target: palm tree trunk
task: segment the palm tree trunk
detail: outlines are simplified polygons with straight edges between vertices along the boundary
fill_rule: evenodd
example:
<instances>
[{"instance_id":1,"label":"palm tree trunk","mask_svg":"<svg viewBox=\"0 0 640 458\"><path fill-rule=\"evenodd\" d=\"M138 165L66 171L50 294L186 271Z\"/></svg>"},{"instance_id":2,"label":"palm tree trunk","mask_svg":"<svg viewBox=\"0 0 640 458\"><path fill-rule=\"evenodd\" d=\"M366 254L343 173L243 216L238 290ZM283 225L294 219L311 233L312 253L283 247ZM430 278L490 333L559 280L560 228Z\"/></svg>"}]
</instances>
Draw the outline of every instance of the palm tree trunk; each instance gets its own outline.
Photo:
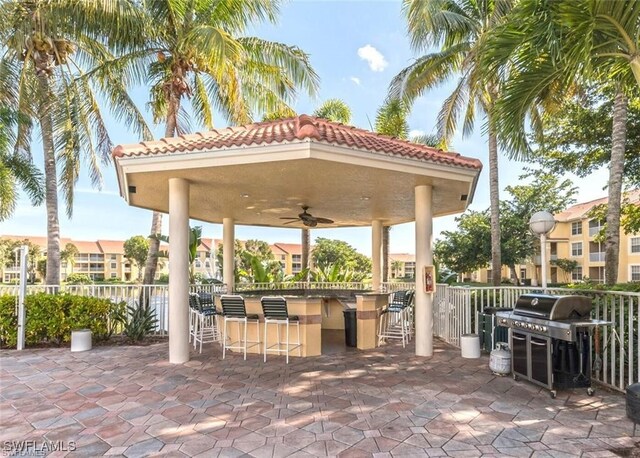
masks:
<instances>
[{"instance_id":1,"label":"palm tree trunk","mask_svg":"<svg viewBox=\"0 0 640 458\"><path fill-rule=\"evenodd\" d=\"M612 147L610 165L608 204L605 235L605 283L610 285L617 283L619 258L621 203L621 195L626 144L628 101L623 91L619 89L614 99L612 137Z\"/></svg>"},{"instance_id":2,"label":"palm tree trunk","mask_svg":"<svg viewBox=\"0 0 640 458\"><path fill-rule=\"evenodd\" d=\"M501 242L500 223L499 200L498 154L497 137L495 130L492 126L491 120L489 120L489 132L488 136L489 150L489 168L490 190L490 210L491 232L492 281L493 286L499 286L501 281L501 269L502 265L501 258Z\"/></svg>"},{"instance_id":3,"label":"palm tree trunk","mask_svg":"<svg viewBox=\"0 0 640 458\"><path fill-rule=\"evenodd\" d=\"M302 270L310 268L309 267L310 243L310 229L301 229L301 243L302 247L301 260L302 264L301 266ZM309 276L307 271L306 279L304 277L303 281L308 281Z\"/></svg>"},{"instance_id":4,"label":"palm tree trunk","mask_svg":"<svg viewBox=\"0 0 640 458\"><path fill-rule=\"evenodd\" d=\"M382 241L382 282L388 282L389 258L390 234L391 226L383 226Z\"/></svg>"},{"instance_id":5,"label":"palm tree trunk","mask_svg":"<svg viewBox=\"0 0 640 458\"><path fill-rule=\"evenodd\" d=\"M150 240L148 256L146 261L143 284L153 284L157 269L160 240L153 236ZM169 104L165 132L165 137L173 137L177 129L177 119L180 106L180 98L172 90L169 99ZM161 233L162 229L162 213L154 211L152 216L151 235L156 235Z\"/></svg>"},{"instance_id":6,"label":"palm tree trunk","mask_svg":"<svg viewBox=\"0 0 640 458\"><path fill-rule=\"evenodd\" d=\"M157 268L159 247L160 243L159 239L156 237L151 237L149 243L149 250L147 260L145 266L143 284L153 284ZM152 222L150 235L153 236L161 233L162 227L162 213L154 211L152 215Z\"/></svg>"},{"instance_id":7,"label":"palm tree trunk","mask_svg":"<svg viewBox=\"0 0 640 458\"><path fill-rule=\"evenodd\" d=\"M509 267L513 277L514 277L516 286L520 286L520 283L515 265L510 265Z\"/></svg>"},{"instance_id":8,"label":"palm tree trunk","mask_svg":"<svg viewBox=\"0 0 640 458\"><path fill-rule=\"evenodd\" d=\"M38 77L42 100L44 101L39 111L39 119L42 136L44 158L47 222L47 236L46 285L60 285L60 228L58 214L58 189L55 150L53 135L53 123L48 105L51 100L49 82L46 74L42 73Z\"/></svg>"}]
</instances>

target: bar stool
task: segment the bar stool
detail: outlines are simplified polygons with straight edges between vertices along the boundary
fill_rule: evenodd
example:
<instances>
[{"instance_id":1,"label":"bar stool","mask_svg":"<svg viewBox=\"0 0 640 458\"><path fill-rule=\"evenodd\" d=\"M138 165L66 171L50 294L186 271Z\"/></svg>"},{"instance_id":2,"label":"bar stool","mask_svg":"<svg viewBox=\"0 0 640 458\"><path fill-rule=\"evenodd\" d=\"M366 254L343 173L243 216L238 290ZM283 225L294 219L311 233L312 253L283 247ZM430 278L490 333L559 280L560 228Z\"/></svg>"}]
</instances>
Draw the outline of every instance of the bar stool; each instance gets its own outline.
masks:
<instances>
[{"instance_id":1,"label":"bar stool","mask_svg":"<svg viewBox=\"0 0 640 458\"><path fill-rule=\"evenodd\" d=\"M197 294L193 293L189 293L189 342L192 342L192 340L195 340L195 335L197 323L197 315L199 308L199 298Z\"/></svg>"},{"instance_id":2,"label":"bar stool","mask_svg":"<svg viewBox=\"0 0 640 458\"><path fill-rule=\"evenodd\" d=\"M226 349L235 350L235 349L244 351L244 358L246 361L247 348L253 347L257 345L260 349L260 338L259 319L258 315L247 315L244 297L237 295L221 295L220 300L222 307L222 313L224 321L222 338L223 348L223 360L226 356ZM228 329L227 323L232 322L237 323L237 340L229 342ZM256 329L257 341L247 341L247 329L249 323L256 323ZM243 324L243 338L241 338L241 324Z\"/></svg>"},{"instance_id":3,"label":"bar stool","mask_svg":"<svg viewBox=\"0 0 640 458\"><path fill-rule=\"evenodd\" d=\"M203 343L212 343L221 341L218 320L217 318L218 314L215 305L214 298L212 295L206 298L197 294L194 294L197 307L195 315L194 339L193 343L194 349L200 344L199 352L202 353L202 347Z\"/></svg>"},{"instance_id":4,"label":"bar stool","mask_svg":"<svg viewBox=\"0 0 640 458\"><path fill-rule=\"evenodd\" d=\"M289 354L291 350L298 349L298 356L301 356L300 329L300 324L298 316L289 316L286 300L280 296L267 296L261 298L261 303L264 315L264 362L266 362L268 352L279 354L285 353L286 357L286 363L289 364ZM277 340L275 344L268 346L268 324L275 324ZM290 342L289 332L290 325L295 325L297 330L297 342ZM282 345L280 333L280 326L285 325L285 348L281 348Z\"/></svg>"},{"instance_id":5,"label":"bar stool","mask_svg":"<svg viewBox=\"0 0 640 458\"><path fill-rule=\"evenodd\" d=\"M408 342L412 333L413 323L413 319L410 305L413 299L413 292L409 291L396 291L391 296L389 302L385 308L381 313L380 317L378 333L378 345L380 345L389 339L402 339L403 349Z\"/></svg>"}]
</instances>

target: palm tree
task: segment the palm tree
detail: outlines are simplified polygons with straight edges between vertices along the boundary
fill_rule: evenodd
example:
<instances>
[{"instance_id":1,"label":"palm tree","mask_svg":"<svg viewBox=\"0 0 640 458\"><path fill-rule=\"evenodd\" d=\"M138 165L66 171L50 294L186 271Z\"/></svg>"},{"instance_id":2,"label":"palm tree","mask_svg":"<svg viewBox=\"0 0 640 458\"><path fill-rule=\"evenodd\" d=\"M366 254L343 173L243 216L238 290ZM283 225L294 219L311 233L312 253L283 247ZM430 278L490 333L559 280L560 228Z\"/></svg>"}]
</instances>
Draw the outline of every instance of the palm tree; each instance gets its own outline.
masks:
<instances>
[{"instance_id":1,"label":"palm tree","mask_svg":"<svg viewBox=\"0 0 640 458\"><path fill-rule=\"evenodd\" d=\"M413 48L417 51L427 50L434 46L440 47L439 51L421 56L412 64L395 76L390 85L389 96L411 102L426 92L443 83L456 74L460 75L458 83L450 96L446 99L438 116L438 136L448 143L456 130L463 111L463 136L472 132L475 122L477 108L488 118L489 171L491 216L491 240L493 284L499 286L501 266L499 209L498 154L497 136L491 121L492 109L499 93L499 71L482 75L480 61L482 44L491 30L503 21L511 2L500 0L492 0L480 2L469 0L403 0L403 11L407 19L409 34Z\"/></svg>"},{"instance_id":2,"label":"palm tree","mask_svg":"<svg viewBox=\"0 0 640 458\"><path fill-rule=\"evenodd\" d=\"M151 86L151 106L155 121L165 122L165 138L186 132L188 128L184 114L183 102L189 99L196 119L208 129L212 129L214 108L221 112L229 122L240 124L251 122L254 114L290 111L289 103L294 100L300 88L312 95L317 91L318 78L310 65L308 55L296 47L255 37L243 36L249 27L261 20L275 21L281 1L222 2L214 0L187 2L180 0L149 0L144 4L149 26L147 46L130 54L126 74L142 83L149 79ZM159 242L152 239L143 283L152 284L155 275ZM156 235L161 230L162 214L153 213L151 233Z\"/></svg>"},{"instance_id":3,"label":"palm tree","mask_svg":"<svg viewBox=\"0 0 640 458\"><path fill-rule=\"evenodd\" d=\"M5 108L0 110L0 221L7 219L14 213L18 198L20 188L27 192L34 206L41 204L44 199L43 175L29 159L19 154L12 152L12 146L15 142L13 135L18 121L16 116Z\"/></svg>"},{"instance_id":4,"label":"palm tree","mask_svg":"<svg viewBox=\"0 0 640 458\"><path fill-rule=\"evenodd\" d=\"M71 272L73 275L73 270L75 263L75 257L80 253L76 245L70 242L65 245L65 248L61 251L60 256L61 260L68 262L71 266Z\"/></svg>"},{"instance_id":5,"label":"palm tree","mask_svg":"<svg viewBox=\"0 0 640 458\"><path fill-rule=\"evenodd\" d=\"M608 208L605 236L605 283L612 284L618 280L619 240L627 114L628 106L627 92L640 86L640 2L633 1L579 0L568 2L542 2L524 0L511 12L509 21L494 31L487 43L485 66L490 70L509 64L511 69L500 101L495 107L495 126L513 151L526 156L530 151L527 144L525 124L530 107L539 107L551 111L568 95L572 94L582 83L595 82L615 85L611 150L608 189ZM532 124L536 131L540 128L539 118L532 117Z\"/></svg>"},{"instance_id":6,"label":"palm tree","mask_svg":"<svg viewBox=\"0 0 640 458\"><path fill-rule=\"evenodd\" d=\"M139 12L133 0L108 0L79 2L75 0L31 1L10 0L0 4L0 39L4 52L0 65L0 104L14 110L25 121L18 123L15 135L15 149L18 156L30 159L34 124L38 126L44 153L45 195L47 214L47 238L46 283L57 285L60 280L60 259L58 205L58 190L62 190L69 217L72 212L74 186L78 178L81 160L88 165L92 182L96 187L101 185L100 163L109 161L112 145L102 118L94 91L94 83L103 92L108 102L118 102L117 117L133 123L142 118L131 102L121 91L123 83L110 72L103 72L91 81L82 72L111 57L111 50L125 50L143 35L135 29Z\"/></svg>"},{"instance_id":7,"label":"palm tree","mask_svg":"<svg viewBox=\"0 0 640 458\"><path fill-rule=\"evenodd\" d=\"M409 135L409 126L407 120L409 112L408 108L404 102L400 99L387 99L379 108L376 115L375 124L375 131L380 134L406 140ZM382 259L383 263L382 268L382 282L388 282L390 235L391 227L387 225L383 226L382 243Z\"/></svg>"},{"instance_id":8,"label":"palm tree","mask_svg":"<svg viewBox=\"0 0 640 458\"><path fill-rule=\"evenodd\" d=\"M327 100L320 105L313 113L314 116L329 120L330 121L345 124L350 124L352 115L350 107L341 99L332 98Z\"/></svg>"}]
</instances>

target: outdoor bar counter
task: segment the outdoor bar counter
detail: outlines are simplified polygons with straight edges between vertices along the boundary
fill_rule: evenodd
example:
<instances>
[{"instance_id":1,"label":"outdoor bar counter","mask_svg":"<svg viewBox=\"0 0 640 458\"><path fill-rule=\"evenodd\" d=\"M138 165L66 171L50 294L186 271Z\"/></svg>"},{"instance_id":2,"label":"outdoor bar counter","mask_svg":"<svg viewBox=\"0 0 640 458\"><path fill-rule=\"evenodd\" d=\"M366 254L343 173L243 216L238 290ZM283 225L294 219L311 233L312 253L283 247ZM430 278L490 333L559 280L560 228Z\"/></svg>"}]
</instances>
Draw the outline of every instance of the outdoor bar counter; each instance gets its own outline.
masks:
<instances>
[{"instance_id":1,"label":"outdoor bar counter","mask_svg":"<svg viewBox=\"0 0 640 458\"><path fill-rule=\"evenodd\" d=\"M361 350L375 348L377 343L377 329L379 312L387 303L388 293L359 292L346 295L341 291L329 293L310 291L306 294L293 295L286 291L252 292L240 293L245 299L247 315L256 314L260 316L260 350L257 346L247 347L247 353L262 353L264 346L264 320L260 298L269 295L280 295L287 300L288 312L290 316L298 316L300 324L301 357L322 355L322 330L344 330L345 325L343 311L349 308L355 308L357 320L357 348ZM249 342L256 341L256 323L249 322L247 332L247 338ZM269 324L268 330L269 346L276 344L276 325ZM231 339L235 341L238 331L236 323L228 322L227 331ZM289 334L290 342L295 342L297 338L297 331L296 326L290 324ZM281 326L281 343L285 342L284 326ZM294 349L290 356L298 356L298 350ZM221 317L220 323L221 329L224 323Z\"/></svg>"}]
</instances>

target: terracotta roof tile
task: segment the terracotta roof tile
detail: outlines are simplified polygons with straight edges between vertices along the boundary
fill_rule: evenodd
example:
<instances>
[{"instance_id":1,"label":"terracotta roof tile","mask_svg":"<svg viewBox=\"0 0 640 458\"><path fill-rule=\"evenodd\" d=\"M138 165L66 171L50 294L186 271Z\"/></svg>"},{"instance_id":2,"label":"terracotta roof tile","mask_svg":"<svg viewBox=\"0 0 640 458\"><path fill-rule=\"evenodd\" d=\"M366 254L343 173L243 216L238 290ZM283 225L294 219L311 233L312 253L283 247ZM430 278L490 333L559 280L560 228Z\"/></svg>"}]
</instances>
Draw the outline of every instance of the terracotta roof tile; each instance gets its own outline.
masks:
<instances>
[{"instance_id":1,"label":"terracotta roof tile","mask_svg":"<svg viewBox=\"0 0 640 458\"><path fill-rule=\"evenodd\" d=\"M594 207L601 204L606 204L608 201L608 197L602 198L582 203L576 204L555 215L555 219L558 221L567 221L585 218L588 212ZM627 200L632 203L640 203L640 189L636 189L623 193L623 200Z\"/></svg>"},{"instance_id":2,"label":"terracotta roof tile","mask_svg":"<svg viewBox=\"0 0 640 458\"><path fill-rule=\"evenodd\" d=\"M430 162L476 169L482 169L482 164L478 159L465 157L453 152L447 152L424 145L410 142L306 115L269 122L255 123L237 127L231 127L193 134L130 145L119 145L112 151L114 157L151 155L181 153L244 146L303 141L311 139L319 142L385 154Z\"/></svg>"},{"instance_id":3,"label":"terracotta roof tile","mask_svg":"<svg viewBox=\"0 0 640 458\"><path fill-rule=\"evenodd\" d=\"M124 254L124 241L108 240L99 240L97 241L103 253L108 254Z\"/></svg>"}]
</instances>

